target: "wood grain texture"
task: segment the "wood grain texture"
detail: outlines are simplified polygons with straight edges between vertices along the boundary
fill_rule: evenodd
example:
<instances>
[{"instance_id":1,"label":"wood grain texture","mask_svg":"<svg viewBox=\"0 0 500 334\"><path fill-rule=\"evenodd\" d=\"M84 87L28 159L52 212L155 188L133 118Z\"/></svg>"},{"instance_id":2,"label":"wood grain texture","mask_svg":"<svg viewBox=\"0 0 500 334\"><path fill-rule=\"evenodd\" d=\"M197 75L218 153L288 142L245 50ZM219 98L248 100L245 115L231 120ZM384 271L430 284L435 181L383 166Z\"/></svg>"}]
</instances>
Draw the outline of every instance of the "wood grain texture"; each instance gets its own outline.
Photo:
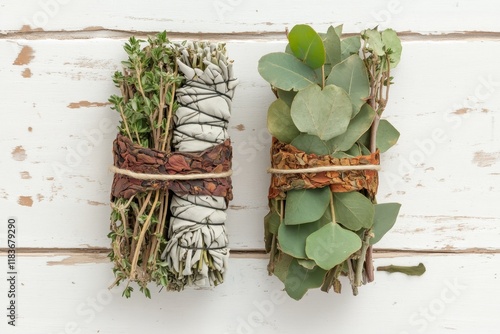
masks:
<instances>
[{"instance_id":1,"label":"wood grain texture","mask_svg":"<svg viewBox=\"0 0 500 334\"><path fill-rule=\"evenodd\" d=\"M500 264L500 136L500 63L500 28L498 0L438 0L308 1L221 0L149 1L147 6L138 1L0 0L0 213L18 218L17 245L22 251L18 258L18 328L7 327L5 316L0 323L0 333L105 334L159 332L242 334L291 334L311 332L407 334L422 333L497 333L500 325L498 314L498 268ZM270 137L266 129L266 110L274 98L267 83L257 74L257 63L262 54L285 49L284 30L298 23L309 23L322 32L330 25L344 24L344 32L355 33L372 26L392 27L403 36L403 57L394 75L395 81L385 116L402 132L398 145L383 156L378 202L399 202L403 204L396 226L377 246L374 266L426 264L427 271L421 278L377 272L375 282L360 289L360 295L354 298L345 280L343 295L310 292L300 303L287 298L278 279L267 275L267 256L263 254L263 218L266 213ZM107 290L114 278L107 257L111 175L106 168L112 162L111 145L119 119L106 102L110 94L117 93L110 78L125 55L121 47L130 34L144 35L165 30L177 39L200 38L225 41L241 82L235 94L230 130L234 151L234 198L229 209L227 227L233 251L225 284L213 289L189 289L181 293L160 292L152 286L153 300L144 299L137 290L129 301L120 296L121 289ZM7 264L5 249L6 230L0 222L0 268ZM5 308L7 285L5 269L0 272L0 304Z\"/></svg>"},{"instance_id":2,"label":"wood grain texture","mask_svg":"<svg viewBox=\"0 0 500 334\"><path fill-rule=\"evenodd\" d=\"M1 333L99 333L103 334L120 333L155 332L168 328L168 332L197 333L227 333L292 334L308 332L313 328L330 328L335 322L335 332L346 333L370 332L375 333L478 333L493 334L498 323L497 308L500 290L494 288L498 283L497 268L500 264L500 255L462 255L395 257L374 260L376 265L416 265L422 261L428 270L422 277L409 277L402 274L378 272L376 282L361 288L358 297L352 296L347 282L343 281L345 289L341 295L316 291L309 293L299 303L287 297L278 278L267 276L265 259L230 259L230 270L224 284L214 289L191 289L178 293L159 292L152 286L152 300L147 300L136 292L130 300L122 298L120 288L109 292L106 288L112 280L111 267L103 257L90 255L53 256L40 254L19 257L19 317L17 331L13 331L1 321L0 328ZM6 281L1 279L0 292L6 289ZM184 322L187 316L194 321ZM1 263L6 259L0 256Z\"/></svg>"},{"instance_id":3,"label":"wood grain texture","mask_svg":"<svg viewBox=\"0 0 500 334\"><path fill-rule=\"evenodd\" d=\"M500 32L500 24L497 19L498 8L495 0L470 1L466 0L444 0L438 1L426 0L415 2L399 0L351 1L328 1L312 0L305 4L299 1L288 1L286 5L278 1L273 2L262 0L249 1L237 0L224 0L168 2L159 0L149 1L148 6L129 1L118 7L115 2L92 0L83 2L71 0L29 0L21 2L13 0L3 0L0 6L0 31L12 32L36 30L53 31L111 30L126 31L142 31L146 32L166 30L176 32L203 33L246 33L283 32L285 28L300 23L314 24L318 29L325 30L332 24L344 24L346 32L358 32L363 29L376 26L391 27L399 31L408 31L426 34L471 31Z\"/></svg>"},{"instance_id":4,"label":"wood grain texture","mask_svg":"<svg viewBox=\"0 0 500 334\"><path fill-rule=\"evenodd\" d=\"M92 39L88 40L2 40L0 62L6 65L0 69L0 90L7 93L0 101L0 109L10 111L3 114L1 124L0 160L6 177L0 188L0 204L3 211L17 216L23 224L23 247L107 247L108 216L110 210L108 204L111 175L106 168L112 162L111 145L119 117L106 105L109 94L117 93L110 78L124 57L121 39ZM398 145L382 157L382 166L379 202L400 201L403 205L396 228L378 246L384 248L446 250L474 248L498 249L500 207L495 204L500 194L500 143L499 138L500 72L492 71L500 46L498 42L444 42L412 41L404 43L404 53L401 63L394 73L395 79L386 116L402 133ZM230 130L234 148L234 197L229 210L228 227L232 249L262 249L262 219L267 209L266 197L269 177L265 172L269 159L270 137L265 128L267 108L273 99L267 83L259 77L256 68L257 60L265 53L284 49L284 41L261 42L233 41L227 45L231 57L235 60L235 70L241 81L235 96ZM32 51L29 61L23 65L14 64L28 46ZM29 79L22 75L27 67L33 75ZM481 53L481 61L474 60Z\"/></svg>"}]
</instances>

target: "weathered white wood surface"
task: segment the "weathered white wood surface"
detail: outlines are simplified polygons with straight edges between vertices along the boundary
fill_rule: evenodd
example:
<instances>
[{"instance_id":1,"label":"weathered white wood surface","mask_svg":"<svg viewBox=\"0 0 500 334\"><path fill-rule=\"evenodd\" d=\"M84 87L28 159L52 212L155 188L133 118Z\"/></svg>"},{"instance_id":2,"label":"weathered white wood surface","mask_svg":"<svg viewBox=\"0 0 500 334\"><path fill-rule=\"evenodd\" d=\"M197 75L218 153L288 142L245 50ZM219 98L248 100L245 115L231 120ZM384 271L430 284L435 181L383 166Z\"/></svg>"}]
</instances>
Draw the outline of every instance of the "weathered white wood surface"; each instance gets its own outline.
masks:
<instances>
[{"instance_id":1,"label":"weathered white wood surface","mask_svg":"<svg viewBox=\"0 0 500 334\"><path fill-rule=\"evenodd\" d=\"M375 283L362 287L357 297L352 296L347 281L341 295L317 291L309 293L299 302L289 299L282 290L281 282L266 274L266 259L231 259L227 282L215 289L187 290L180 293L159 292L152 286L152 300L147 300L136 292L130 300L122 299L120 288L109 291L105 288L113 279L109 264L103 256L76 255L36 256L20 256L19 305L21 311L16 331L6 327L5 321L0 321L0 332L5 333L37 334L42 333L98 333L102 334L123 333L160 333L281 334L293 334L314 332L341 333L413 334L418 333L471 333L492 334L497 333L500 291L497 287L500 255L458 255L418 257L412 256L381 258L375 260L376 266L391 264L414 265L423 260L428 270L422 277L408 277L404 275L379 272ZM6 283L1 279L0 290L4 292ZM0 256L3 263L6 257Z\"/></svg>"},{"instance_id":2,"label":"weathered white wood surface","mask_svg":"<svg viewBox=\"0 0 500 334\"><path fill-rule=\"evenodd\" d=\"M357 32L368 27L379 25L385 27L389 26L397 30L428 34L447 32L480 31L485 32L500 32L497 1L493 0L472 1L468 0L434 0L411 1L404 0L344 1L331 1L311 0L306 3L299 1L273 1L261 0L165 1L158 0L148 1L147 7L141 2L54 0L26 0L21 2L14 0L4 0L0 6L0 31L28 31L32 29L42 29L46 31L73 31L106 29L121 31L161 31L165 29L177 32L204 33L242 33L283 32L285 28L298 23L308 23L325 30L331 24L343 24L347 32Z\"/></svg>"},{"instance_id":3,"label":"weathered white wood surface","mask_svg":"<svg viewBox=\"0 0 500 334\"><path fill-rule=\"evenodd\" d=\"M108 334L167 331L189 333L301 333L305 332L374 333L497 333L500 326L498 314L498 268L500 264L500 134L500 66L497 58L500 53L500 4L496 0L348 1L262 1L223 0L203 1L139 1L0 0L0 213L18 218L18 248L36 248L38 253L19 256L19 328L6 327L5 317L0 323L0 333L104 333ZM344 32L352 33L377 25L394 28L404 37L403 58L394 74L395 80L386 116L403 133L396 147L383 156L378 202L396 201L404 204L396 226L377 246L393 252L376 254L375 265L424 263L428 270L421 278L378 272L376 282L361 289L359 297L353 298L346 283L343 295L310 292L299 304L284 296L278 279L266 276L266 260L254 252L231 257L227 282L214 289L155 294L149 301L136 292L130 301L119 297L119 288L108 294L105 289L112 280L111 266L105 258L108 228L111 149L118 118L106 103L110 94L117 93L110 78L124 57L122 46L128 36L167 30L176 38L203 38L226 41L240 82L234 101L231 134L234 150L234 200L230 207L228 225L231 248L239 251L262 250L262 219L266 212L268 154L270 138L265 129L267 108L273 97L266 82L257 75L257 61L263 54L284 49L283 31L297 23L310 23L321 32L331 24L344 24ZM5 269L0 269L0 306L4 308L6 286ZM5 248L6 230L0 222L0 250ZM0 253L0 268L6 263L5 253ZM87 254L87 248L100 248L97 254Z\"/></svg>"},{"instance_id":4,"label":"weathered white wood surface","mask_svg":"<svg viewBox=\"0 0 500 334\"><path fill-rule=\"evenodd\" d=\"M3 169L8 176L0 186L0 203L5 211L18 216L23 225L23 247L107 247L108 198L112 177L106 168L112 161L110 149L118 119L106 103L109 95L117 92L109 78L124 56L121 39L61 40L17 40L0 40L2 64L0 90L6 93L0 102L2 115L0 153ZM379 247L397 249L439 249L498 248L500 216L500 206L494 204L500 197L499 179L500 175L500 123L497 119L500 102L500 73L492 71L500 48L498 42L460 42L410 41L404 43L404 55L399 67L394 72L395 82L386 116L402 133L399 143L395 148L383 156L379 202L397 201L404 204L395 231L380 243ZM255 65L262 54L283 49L283 42L265 42L235 41L227 44L241 82L234 100L231 134L234 145L234 200L229 211L228 228L233 249L262 249L262 219L267 209L266 195L269 178L264 171L268 165L270 137L265 128L267 107L274 98L266 82L260 78ZM482 54L481 61L474 60L478 54ZM25 77L28 68L32 77Z\"/></svg>"}]
</instances>

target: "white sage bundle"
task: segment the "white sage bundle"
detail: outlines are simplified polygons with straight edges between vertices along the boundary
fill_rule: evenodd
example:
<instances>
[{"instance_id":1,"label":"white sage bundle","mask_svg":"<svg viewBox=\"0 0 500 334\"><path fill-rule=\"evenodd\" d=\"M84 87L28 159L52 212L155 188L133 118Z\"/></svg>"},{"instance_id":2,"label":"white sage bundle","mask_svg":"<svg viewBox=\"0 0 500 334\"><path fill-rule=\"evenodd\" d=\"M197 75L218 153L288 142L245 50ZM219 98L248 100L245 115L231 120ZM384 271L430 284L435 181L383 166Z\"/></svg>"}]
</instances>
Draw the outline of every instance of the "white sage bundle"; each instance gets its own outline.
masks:
<instances>
[{"instance_id":1,"label":"white sage bundle","mask_svg":"<svg viewBox=\"0 0 500 334\"><path fill-rule=\"evenodd\" d=\"M184 76L186 80L185 84L177 90L176 96L179 107L174 116L174 131L172 143L176 152L199 152L220 144L228 139L227 127L231 112L231 102L237 82L233 75L232 63L227 60L225 46L221 44L195 42L179 45L181 56L177 62L179 70ZM168 234L168 242L162 256L167 261L169 270L169 289L181 290L186 286L193 285L200 286L217 285L223 282L229 255L228 242L225 227L227 202L224 197L213 196L177 195L173 193L170 206L171 216Z\"/></svg>"}]
</instances>

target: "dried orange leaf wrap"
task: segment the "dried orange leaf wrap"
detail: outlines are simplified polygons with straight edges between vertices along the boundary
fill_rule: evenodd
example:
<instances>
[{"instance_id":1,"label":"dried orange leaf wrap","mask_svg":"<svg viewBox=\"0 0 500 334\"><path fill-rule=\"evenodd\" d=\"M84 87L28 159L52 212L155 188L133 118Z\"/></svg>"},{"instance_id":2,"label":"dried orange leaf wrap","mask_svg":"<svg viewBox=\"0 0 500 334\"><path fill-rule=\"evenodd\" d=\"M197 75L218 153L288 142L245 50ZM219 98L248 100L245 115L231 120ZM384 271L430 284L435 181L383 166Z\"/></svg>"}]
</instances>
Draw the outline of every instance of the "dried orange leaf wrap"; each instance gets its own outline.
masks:
<instances>
[{"instance_id":1,"label":"dried orange leaf wrap","mask_svg":"<svg viewBox=\"0 0 500 334\"><path fill-rule=\"evenodd\" d=\"M330 186L332 192L344 192L359 191L365 189L371 198L375 196L378 186L378 172L375 170L352 170L348 171L332 171L312 173L282 174L272 174L268 197L284 199L287 191L295 189L304 189L321 188L326 186ZM281 169L295 169L310 168L335 165L342 166L369 165L376 165L380 164L380 156L379 151L369 155L363 155L350 158L335 158L329 155L324 155L308 154L289 144L286 144L273 137L273 141L271 149L271 160L272 168Z\"/></svg>"},{"instance_id":2,"label":"dried orange leaf wrap","mask_svg":"<svg viewBox=\"0 0 500 334\"><path fill-rule=\"evenodd\" d=\"M231 167L232 150L230 139L214 147L201 152L189 153L174 152L168 153L153 149L145 148L132 142L129 138L119 134L113 144L114 166L138 173L149 174L161 174L170 175L179 174L184 175L191 174L218 173L229 171ZM171 190L178 195L204 195L225 197L227 201L232 200L232 186L230 177L220 178L210 178L194 180L141 180L117 173L114 176L111 194L111 198L129 198L136 193L160 189Z\"/></svg>"}]
</instances>

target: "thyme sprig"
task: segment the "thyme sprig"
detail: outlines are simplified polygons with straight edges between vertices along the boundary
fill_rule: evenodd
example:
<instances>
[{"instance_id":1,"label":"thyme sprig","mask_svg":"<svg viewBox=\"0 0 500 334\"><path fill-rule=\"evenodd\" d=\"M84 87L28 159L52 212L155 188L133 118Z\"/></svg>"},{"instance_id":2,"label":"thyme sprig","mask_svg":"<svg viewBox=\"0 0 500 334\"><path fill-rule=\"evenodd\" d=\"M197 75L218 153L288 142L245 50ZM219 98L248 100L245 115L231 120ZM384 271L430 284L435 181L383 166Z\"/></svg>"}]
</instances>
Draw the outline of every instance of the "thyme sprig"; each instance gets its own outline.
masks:
<instances>
[{"instance_id":1,"label":"thyme sprig","mask_svg":"<svg viewBox=\"0 0 500 334\"><path fill-rule=\"evenodd\" d=\"M178 106L174 94L184 78L178 73L176 61L177 53L175 46L168 40L166 31L144 40L131 37L124 47L129 59L122 62L123 71L114 72L113 81L120 90L121 95L112 95L109 99L113 109L120 113L121 118L119 132L141 146L169 152L172 138L172 118ZM166 263L160 260L160 250L166 243L164 234L167 218L169 193L163 189L134 195L130 199L116 198L112 201L111 230L108 236L111 240L112 249L108 256L114 264L113 270L116 279L112 287L126 281L126 287L122 294L128 298L133 290L129 282L136 282L140 287L140 291L150 298L150 292L146 285L152 281L161 286L168 286L168 275Z\"/></svg>"}]
</instances>

